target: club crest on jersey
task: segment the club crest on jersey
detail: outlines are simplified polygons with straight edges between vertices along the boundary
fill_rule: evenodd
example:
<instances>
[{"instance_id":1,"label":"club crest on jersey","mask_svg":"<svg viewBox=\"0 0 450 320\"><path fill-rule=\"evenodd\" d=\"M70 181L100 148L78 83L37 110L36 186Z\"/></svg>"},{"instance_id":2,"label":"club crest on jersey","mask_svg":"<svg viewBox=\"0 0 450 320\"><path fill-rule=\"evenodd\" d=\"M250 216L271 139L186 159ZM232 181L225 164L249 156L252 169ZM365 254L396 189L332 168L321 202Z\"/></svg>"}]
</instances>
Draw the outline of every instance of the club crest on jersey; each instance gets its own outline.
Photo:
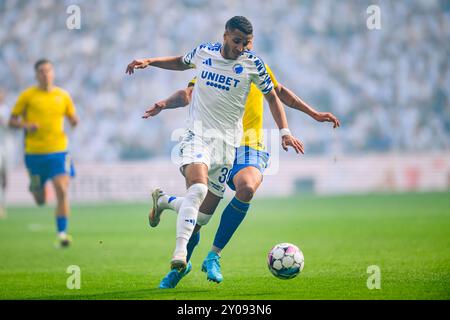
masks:
<instances>
[{"instance_id":1,"label":"club crest on jersey","mask_svg":"<svg viewBox=\"0 0 450 320\"><path fill-rule=\"evenodd\" d=\"M227 76L212 72L204 70L201 74L201 78L207 80L206 83L207 86L211 86L219 89L229 91L231 87L237 87L237 86L240 81L240 80Z\"/></svg>"},{"instance_id":2,"label":"club crest on jersey","mask_svg":"<svg viewBox=\"0 0 450 320\"><path fill-rule=\"evenodd\" d=\"M236 74L240 74L242 73L244 69L242 65L240 64L235 64L233 67L233 69Z\"/></svg>"}]
</instances>

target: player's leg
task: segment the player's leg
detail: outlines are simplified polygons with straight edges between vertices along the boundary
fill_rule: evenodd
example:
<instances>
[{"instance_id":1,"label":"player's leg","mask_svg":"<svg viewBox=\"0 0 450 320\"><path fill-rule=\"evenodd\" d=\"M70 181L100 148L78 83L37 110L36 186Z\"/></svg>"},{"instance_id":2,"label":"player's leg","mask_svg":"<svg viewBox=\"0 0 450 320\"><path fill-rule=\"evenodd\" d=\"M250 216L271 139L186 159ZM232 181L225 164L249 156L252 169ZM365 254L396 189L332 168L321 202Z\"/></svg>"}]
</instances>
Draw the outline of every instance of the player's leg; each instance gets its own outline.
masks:
<instances>
[{"instance_id":1,"label":"player's leg","mask_svg":"<svg viewBox=\"0 0 450 320\"><path fill-rule=\"evenodd\" d=\"M212 248L211 250L220 255L221 251L227 244L245 217L249 209L251 199L262 182L262 174L255 166L248 166L238 171L232 179L236 189L235 197L232 199L223 212L220 223L215 236Z\"/></svg>"},{"instance_id":2,"label":"player's leg","mask_svg":"<svg viewBox=\"0 0 450 320\"><path fill-rule=\"evenodd\" d=\"M32 194L35 201L37 205L41 206L45 204L47 198L46 194L45 183L47 179L48 174L47 155L25 155L25 162L28 172L30 180L30 184L29 189Z\"/></svg>"},{"instance_id":3,"label":"player's leg","mask_svg":"<svg viewBox=\"0 0 450 320\"><path fill-rule=\"evenodd\" d=\"M152 191L153 206L149 214L149 222L150 226L155 227L159 224L161 214L167 209L172 210L178 213L182 203L184 201L184 197L180 196L169 195L164 192L159 186Z\"/></svg>"},{"instance_id":4,"label":"player's leg","mask_svg":"<svg viewBox=\"0 0 450 320\"><path fill-rule=\"evenodd\" d=\"M57 203L55 213L58 239L61 247L66 247L70 245L71 239L67 232L68 228L68 222L70 213L70 209L68 193L69 191L70 177L75 176L75 170L70 155L66 152L59 153L51 154L48 157L48 173L49 177L52 181L55 192Z\"/></svg>"},{"instance_id":5,"label":"player's leg","mask_svg":"<svg viewBox=\"0 0 450 320\"><path fill-rule=\"evenodd\" d=\"M41 186L33 188L31 192L35 201L35 202L38 206L42 206L45 205L47 197L46 192L45 185L41 185ZM42 183L38 182L37 181L36 186L41 184ZM33 177L30 178L33 179Z\"/></svg>"},{"instance_id":6,"label":"player's leg","mask_svg":"<svg viewBox=\"0 0 450 320\"><path fill-rule=\"evenodd\" d=\"M192 131L188 130L184 133L183 139L180 145L180 155L182 156L182 160L180 170L183 175L186 179L187 188L189 188L189 182L186 176L186 167L191 164L195 164L197 166L203 166L208 172L209 160L208 149L201 137L197 136ZM165 209L171 209L179 213L181 206L185 199L185 197L176 197L167 195L158 187L152 191L153 206L149 214L149 224L151 227L155 227L159 224L161 215ZM202 173L203 177L202 184L207 180L207 173L205 178L204 170Z\"/></svg>"},{"instance_id":7,"label":"player's leg","mask_svg":"<svg viewBox=\"0 0 450 320\"><path fill-rule=\"evenodd\" d=\"M180 196L168 195L163 191L161 187L156 187L158 188L153 189L151 194L152 198L152 207L149 213L148 219L150 227L155 227L159 225L162 213L166 210L172 210L178 214L182 203L186 197Z\"/></svg>"},{"instance_id":8,"label":"player's leg","mask_svg":"<svg viewBox=\"0 0 450 320\"><path fill-rule=\"evenodd\" d=\"M208 189L207 185L208 181L208 166L203 163L191 163L184 166L183 171L186 181L187 192L181 205L179 211L177 218L177 227L176 246L171 263L171 268L181 270L186 268L187 262L187 245L195 227L200 206L206 196Z\"/></svg>"},{"instance_id":9,"label":"player's leg","mask_svg":"<svg viewBox=\"0 0 450 320\"><path fill-rule=\"evenodd\" d=\"M242 169L234 176L233 181L235 185L236 191L235 197L243 202L250 202L262 182L263 177L260 170L253 166L249 166Z\"/></svg>"},{"instance_id":10,"label":"player's leg","mask_svg":"<svg viewBox=\"0 0 450 320\"><path fill-rule=\"evenodd\" d=\"M233 235L245 217L249 207L249 202L259 186L262 180L262 175L259 170L254 167L250 166L242 169L234 176L233 180L236 187L236 195L231 201L225 209L222 214L219 226L217 230L211 250L205 259L202 266L203 271L207 273L207 279L214 282L219 283L223 281L223 277L221 273L219 261L221 252Z\"/></svg>"},{"instance_id":11,"label":"player's leg","mask_svg":"<svg viewBox=\"0 0 450 320\"><path fill-rule=\"evenodd\" d=\"M229 177L231 170L233 166L232 164L236 153L235 148L230 149L226 147L223 149L225 152L223 156L222 164L220 164L220 160L216 162L219 163L211 169L209 173L209 189L215 196L219 198L223 198L224 193L227 179ZM221 282L223 278L220 271L220 266L219 261L220 257L216 252L210 251L205 259L202 264L202 271L205 272L209 281L213 281L219 283Z\"/></svg>"},{"instance_id":12,"label":"player's leg","mask_svg":"<svg viewBox=\"0 0 450 320\"><path fill-rule=\"evenodd\" d=\"M56 223L58 236L60 243L61 247L67 247L70 243L70 237L67 233L68 225L68 221L70 214L70 208L68 196L68 192L70 180L70 177L66 174L60 174L62 175L55 176L52 180L56 196L57 204L55 211Z\"/></svg>"},{"instance_id":13,"label":"player's leg","mask_svg":"<svg viewBox=\"0 0 450 320\"><path fill-rule=\"evenodd\" d=\"M165 209L171 209L172 207L168 205L168 196L164 193L160 187L158 187L153 190L152 191L151 195L152 199L152 207L149 213L148 217L149 225L152 227L157 227L160 221L161 215Z\"/></svg>"},{"instance_id":14,"label":"player's leg","mask_svg":"<svg viewBox=\"0 0 450 320\"><path fill-rule=\"evenodd\" d=\"M237 149L235 162L231 171L228 183L231 189L236 191L236 195L227 206L223 212L221 218L214 240L213 245L204 262L208 273L208 279L220 283L223 279L218 262L222 250L227 244L245 217L249 207L252 198L262 181L262 171L266 168L269 155L263 151L259 151L246 147L242 147Z\"/></svg>"},{"instance_id":15,"label":"player's leg","mask_svg":"<svg viewBox=\"0 0 450 320\"><path fill-rule=\"evenodd\" d=\"M198 240L195 239L200 237L196 235L200 230L201 227L207 224L214 213L218 205L222 198L217 196L208 190L207 194L199 209L196 225L194 229L193 234L190 239L188 245L188 262L193 250L198 243ZM161 188L156 188L154 193L158 193L160 195L156 201L154 199L154 207L151 212L149 219L151 226L152 218L157 216L153 212L161 212L166 209L173 210L177 215L179 211L182 203L185 198L183 197L168 196L162 192ZM176 198L176 203L175 201L169 202L169 200L175 198ZM190 251L190 245L192 246Z\"/></svg>"},{"instance_id":16,"label":"player's leg","mask_svg":"<svg viewBox=\"0 0 450 320\"><path fill-rule=\"evenodd\" d=\"M188 251L187 260L189 261L195 248L198 244L200 239L200 229L207 224L210 220L222 198L216 195L209 191L206 196L199 209L198 217L197 218L197 222L192 235L188 243L187 247Z\"/></svg>"},{"instance_id":17,"label":"player's leg","mask_svg":"<svg viewBox=\"0 0 450 320\"><path fill-rule=\"evenodd\" d=\"M178 214L180 209L181 205L185 198L181 196L167 195L159 186L152 191L152 195L153 205L150 211L149 216L149 224L151 227L155 227L159 224L161 215L164 210L171 210ZM217 197L209 190L202 205L205 211L200 210L199 215L205 214L208 215L212 215L221 199Z\"/></svg>"},{"instance_id":18,"label":"player's leg","mask_svg":"<svg viewBox=\"0 0 450 320\"><path fill-rule=\"evenodd\" d=\"M175 288L182 278L186 276L192 269L192 265L190 259L195 248L198 244L200 240L200 230L203 225L207 224L218 205L221 199L208 191L208 192L203 202L200 207L196 225L187 245L187 255L186 259L188 264L185 271L179 272L176 270L172 270L164 277L160 283L159 288L164 289ZM179 197L180 199L184 199L184 197Z\"/></svg>"}]
</instances>

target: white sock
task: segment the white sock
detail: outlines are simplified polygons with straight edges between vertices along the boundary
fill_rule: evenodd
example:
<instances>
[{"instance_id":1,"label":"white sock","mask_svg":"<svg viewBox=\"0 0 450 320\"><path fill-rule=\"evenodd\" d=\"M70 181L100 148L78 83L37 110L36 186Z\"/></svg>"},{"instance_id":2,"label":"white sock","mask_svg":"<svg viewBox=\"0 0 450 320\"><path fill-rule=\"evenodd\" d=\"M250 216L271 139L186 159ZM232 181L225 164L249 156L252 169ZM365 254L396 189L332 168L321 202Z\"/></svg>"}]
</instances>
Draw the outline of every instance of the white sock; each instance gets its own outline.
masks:
<instances>
[{"instance_id":1,"label":"white sock","mask_svg":"<svg viewBox=\"0 0 450 320\"><path fill-rule=\"evenodd\" d=\"M187 248L188 240L184 239L186 238L177 237L176 240L176 248L174 254L174 256L179 257L186 257L187 255ZM182 249L179 248L186 248L186 252Z\"/></svg>"},{"instance_id":2,"label":"white sock","mask_svg":"<svg viewBox=\"0 0 450 320\"><path fill-rule=\"evenodd\" d=\"M191 236L195 226L199 209L200 206L206 196L208 189L206 185L201 183L197 183L188 188L184 201L182 201L177 220L176 246L174 256L187 256L187 244Z\"/></svg>"},{"instance_id":3,"label":"white sock","mask_svg":"<svg viewBox=\"0 0 450 320\"><path fill-rule=\"evenodd\" d=\"M179 212L181 205L185 198L183 197L178 197L172 196L164 195L160 197L158 201L158 205L164 207L162 208L173 210L177 212L175 213L179 213Z\"/></svg>"}]
</instances>

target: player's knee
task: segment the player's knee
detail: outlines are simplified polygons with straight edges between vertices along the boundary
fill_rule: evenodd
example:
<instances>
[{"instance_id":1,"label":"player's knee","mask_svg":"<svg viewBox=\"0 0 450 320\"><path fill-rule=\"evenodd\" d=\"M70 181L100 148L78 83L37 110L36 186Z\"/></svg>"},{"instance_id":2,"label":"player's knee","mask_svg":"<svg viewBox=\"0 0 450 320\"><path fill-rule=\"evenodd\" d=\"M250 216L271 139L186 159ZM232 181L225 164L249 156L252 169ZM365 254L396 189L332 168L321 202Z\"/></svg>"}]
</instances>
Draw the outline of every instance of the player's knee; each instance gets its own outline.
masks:
<instances>
[{"instance_id":1,"label":"player's knee","mask_svg":"<svg viewBox=\"0 0 450 320\"><path fill-rule=\"evenodd\" d=\"M64 197L66 195L68 187L64 185L55 185L55 191L57 196Z\"/></svg>"},{"instance_id":2,"label":"player's knee","mask_svg":"<svg viewBox=\"0 0 450 320\"><path fill-rule=\"evenodd\" d=\"M204 184L206 185L208 181L208 168L205 164L201 163L193 163L186 165L182 168L183 175L184 175L186 180L186 184L189 186L200 183L200 184Z\"/></svg>"},{"instance_id":3,"label":"player's knee","mask_svg":"<svg viewBox=\"0 0 450 320\"><path fill-rule=\"evenodd\" d=\"M192 187L193 185L200 184L206 185L207 183L207 177L206 179L203 177L188 177L190 178L186 178L186 181L187 185Z\"/></svg>"},{"instance_id":4,"label":"player's knee","mask_svg":"<svg viewBox=\"0 0 450 320\"><path fill-rule=\"evenodd\" d=\"M187 197L192 197L193 200L199 201L199 207L205 198L208 191L206 184L200 183L196 183L192 185L191 185L188 190L188 194Z\"/></svg>"},{"instance_id":5,"label":"player's knee","mask_svg":"<svg viewBox=\"0 0 450 320\"><path fill-rule=\"evenodd\" d=\"M238 185L236 189L236 194L237 198L243 201L247 201L246 202L250 201L253 197L256 191L256 186L250 183L243 183Z\"/></svg>"}]
</instances>

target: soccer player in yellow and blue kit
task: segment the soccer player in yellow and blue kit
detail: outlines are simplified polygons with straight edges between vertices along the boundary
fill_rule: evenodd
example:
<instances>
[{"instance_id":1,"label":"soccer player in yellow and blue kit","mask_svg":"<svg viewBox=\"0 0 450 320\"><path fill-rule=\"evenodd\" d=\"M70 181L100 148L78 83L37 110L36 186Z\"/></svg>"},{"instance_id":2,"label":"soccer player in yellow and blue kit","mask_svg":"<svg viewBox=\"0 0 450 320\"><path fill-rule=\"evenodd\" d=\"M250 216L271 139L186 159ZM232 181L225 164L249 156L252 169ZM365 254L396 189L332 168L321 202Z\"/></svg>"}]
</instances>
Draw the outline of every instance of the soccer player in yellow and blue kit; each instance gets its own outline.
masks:
<instances>
[{"instance_id":1,"label":"soccer player in yellow and blue kit","mask_svg":"<svg viewBox=\"0 0 450 320\"><path fill-rule=\"evenodd\" d=\"M76 114L76 109L68 92L54 85L54 71L52 63L48 60L42 59L35 63L34 67L38 84L23 91L20 95L11 113L9 125L14 128L23 129L25 133L25 162L30 178L30 191L38 205L44 205L46 201L46 193L45 184L48 180L52 181L57 199L56 216L56 221L58 240L61 247L66 247L70 244L71 238L67 233L68 219L70 211L68 196L69 179L75 175L72 159L68 153L68 139L64 131L64 119L67 118L72 127L76 126L79 120Z\"/></svg>"}]
</instances>

